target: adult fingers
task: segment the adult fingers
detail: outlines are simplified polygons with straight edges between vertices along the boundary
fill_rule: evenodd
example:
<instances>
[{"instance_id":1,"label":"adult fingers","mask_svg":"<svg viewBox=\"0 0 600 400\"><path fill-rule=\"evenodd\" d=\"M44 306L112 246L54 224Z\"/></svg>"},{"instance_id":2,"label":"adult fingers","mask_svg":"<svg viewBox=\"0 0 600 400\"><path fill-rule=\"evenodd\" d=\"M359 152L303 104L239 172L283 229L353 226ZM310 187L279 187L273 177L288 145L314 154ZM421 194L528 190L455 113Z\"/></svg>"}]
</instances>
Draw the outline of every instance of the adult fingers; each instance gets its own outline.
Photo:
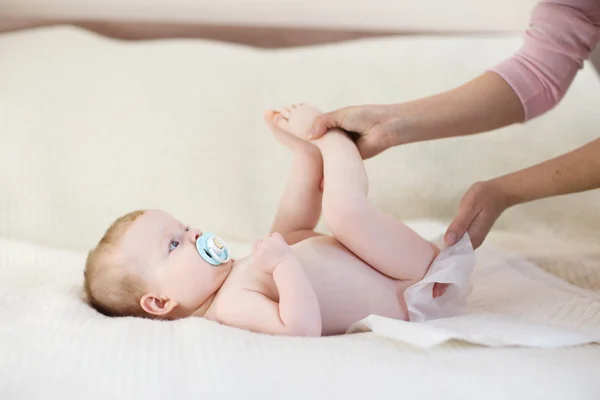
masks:
<instances>
[{"instance_id":1,"label":"adult fingers","mask_svg":"<svg viewBox=\"0 0 600 400\"><path fill-rule=\"evenodd\" d=\"M316 118L308 134L308 139L315 139L320 137L326 133L330 129L339 128L343 128L343 122L348 112L348 108L343 108L327 113L323 114Z\"/></svg>"},{"instance_id":2,"label":"adult fingers","mask_svg":"<svg viewBox=\"0 0 600 400\"><path fill-rule=\"evenodd\" d=\"M452 245L462 238L465 232L467 232L473 221L477 217L478 211L468 200L462 202L457 216L449 226L444 236L444 240L447 245Z\"/></svg>"},{"instance_id":3,"label":"adult fingers","mask_svg":"<svg viewBox=\"0 0 600 400\"><path fill-rule=\"evenodd\" d=\"M484 210L476 216L471 224L467 230L472 243L474 249L477 249L483 242L493 226L499 215Z\"/></svg>"}]
</instances>

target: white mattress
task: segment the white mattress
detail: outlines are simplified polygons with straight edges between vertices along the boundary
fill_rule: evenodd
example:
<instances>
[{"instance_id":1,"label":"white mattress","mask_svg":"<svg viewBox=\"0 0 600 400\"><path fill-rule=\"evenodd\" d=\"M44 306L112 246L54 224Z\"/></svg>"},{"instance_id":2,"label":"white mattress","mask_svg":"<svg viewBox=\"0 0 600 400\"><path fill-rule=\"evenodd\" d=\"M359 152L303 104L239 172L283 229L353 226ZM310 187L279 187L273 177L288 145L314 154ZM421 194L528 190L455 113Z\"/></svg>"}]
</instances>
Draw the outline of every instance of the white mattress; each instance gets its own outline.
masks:
<instances>
[{"instance_id":1,"label":"white mattress","mask_svg":"<svg viewBox=\"0 0 600 400\"><path fill-rule=\"evenodd\" d=\"M382 398L507 399L596 399L600 394L600 346L590 345L564 349L488 348L452 342L426 350L372 333L318 339L274 338L231 329L198 319L164 323L133 319L110 320L95 313L79 300L84 254L116 216L136 208L163 207L187 222L220 233L242 254L250 240L268 231L289 164L288 152L278 146L262 123L261 110L301 100L326 109L354 103L402 101L456 86L517 49L519 37L457 38L391 38L285 51L262 51L201 41L164 41L136 44L114 42L70 28L57 28L0 36L0 325L0 398L274 398ZM545 118L478 137L415 144L395 149L367 163L373 202L407 221L426 217L448 222L469 183L534 163L598 137L600 94L597 76L588 67L581 72L562 104ZM597 191L516 208L503 215L490 241L518 250L548 270L580 286L600 289L598 239L600 195Z\"/></svg>"}]
</instances>

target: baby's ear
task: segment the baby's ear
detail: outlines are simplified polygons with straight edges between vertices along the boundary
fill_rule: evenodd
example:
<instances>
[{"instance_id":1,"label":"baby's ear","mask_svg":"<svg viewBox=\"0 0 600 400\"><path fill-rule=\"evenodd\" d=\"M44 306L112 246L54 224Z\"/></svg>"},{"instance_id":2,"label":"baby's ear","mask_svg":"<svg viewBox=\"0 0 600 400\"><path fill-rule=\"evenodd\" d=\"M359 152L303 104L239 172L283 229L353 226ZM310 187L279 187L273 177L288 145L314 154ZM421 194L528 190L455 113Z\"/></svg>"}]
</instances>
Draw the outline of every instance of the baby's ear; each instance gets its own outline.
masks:
<instances>
[{"instance_id":1,"label":"baby's ear","mask_svg":"<svg viewBox=\"0 0 600 400\"><path fill-rule=\"evenodd\" d=\"M140 303L141 307L149 314L162 317L166 316L177 306L177 302L171 299L160 297L152 293L148 293L141 297Z\"/></svg>"}]
</instances>

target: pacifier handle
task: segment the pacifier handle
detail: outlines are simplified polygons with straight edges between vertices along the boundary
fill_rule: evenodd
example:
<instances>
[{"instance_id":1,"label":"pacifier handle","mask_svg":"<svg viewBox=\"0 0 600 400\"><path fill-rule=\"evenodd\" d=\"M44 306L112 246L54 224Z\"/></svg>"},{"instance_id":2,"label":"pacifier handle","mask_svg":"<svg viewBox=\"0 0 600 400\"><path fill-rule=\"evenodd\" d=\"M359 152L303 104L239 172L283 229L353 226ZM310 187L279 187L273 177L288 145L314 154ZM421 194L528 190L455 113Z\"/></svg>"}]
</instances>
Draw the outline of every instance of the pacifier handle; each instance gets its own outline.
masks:
<instances>
[{"instance_id":1,"label":"pacifier handle","mask_svg":"<svg viewBox=\"0 0 600 400\"><path fill-rule=\"evenodd\" d=\"M203 259L212 265L220 265L229 262L230 258L230 252L224 240L212 233L206 232L199 237L196 242L196 248Z\"/></svg>"}]
</instances>

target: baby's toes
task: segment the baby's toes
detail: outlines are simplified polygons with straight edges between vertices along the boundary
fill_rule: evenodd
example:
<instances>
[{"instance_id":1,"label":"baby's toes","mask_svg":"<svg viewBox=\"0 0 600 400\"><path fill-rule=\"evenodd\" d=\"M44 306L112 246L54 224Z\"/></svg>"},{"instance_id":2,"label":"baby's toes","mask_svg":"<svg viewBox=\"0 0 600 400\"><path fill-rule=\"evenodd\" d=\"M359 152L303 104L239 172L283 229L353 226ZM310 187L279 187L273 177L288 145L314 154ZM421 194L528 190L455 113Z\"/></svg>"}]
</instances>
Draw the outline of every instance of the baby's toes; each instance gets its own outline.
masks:
<instances>
[{"instance_id":1,"label":"baby's toes","mask_svg":"<svg viewBox=\"0 0 600 400\"><path fill-rule=\"evenodd\" d=\"M273 123L274 117L279 113L273 110L268 110L263 113L263 118L266 123L269 124Z\"/></svg>"},{"instance_id":2,"label":"baby's toes","mask_svg":"<svg viewBox=\"0 0 600 400\"><path fill-rule=\"evenodd\" d=\"M281 114L278 114L274 117L273 122L277 127L287 132L289 132L289 122L287 118L280 113Z\"/></svg>"},{"instance_id":3,"label":"baby's toes","mask_svg":"<svg viewBox=\"0 0 600 400\"><path fill-rule=\"evenodd\" d=\"M304 139L308 139L308 132L316 117L322 114L319 110L312 106L300 103L298 103L291 113L288 119L289 121L289 126L288 131L298 137Z\"/></svg>"},{"instance_id":4,"label":"baby's toes","mask_svg":"<svg viewBox=\"0 0 600 400\"><path fill-rule=\"evenodd\" d=\"M280 114L284 117L284 118L289 119L291 114L292 114L293 110L294 109L290 106L288 106L283 109Z\"/></svg>"},{"instance_id":5,"label":"baby's toes","mask_svg":"<svg viewBox=\"0 0 600 400\"><path fill-rule=\"evenodd\" d=\"M265 112L264 112L263 116L266 123L272 132L278 137L286 133L281 131L279 124L280 122L285 120L278 111L270 110Z\"/></svg>"}]
</instances>

